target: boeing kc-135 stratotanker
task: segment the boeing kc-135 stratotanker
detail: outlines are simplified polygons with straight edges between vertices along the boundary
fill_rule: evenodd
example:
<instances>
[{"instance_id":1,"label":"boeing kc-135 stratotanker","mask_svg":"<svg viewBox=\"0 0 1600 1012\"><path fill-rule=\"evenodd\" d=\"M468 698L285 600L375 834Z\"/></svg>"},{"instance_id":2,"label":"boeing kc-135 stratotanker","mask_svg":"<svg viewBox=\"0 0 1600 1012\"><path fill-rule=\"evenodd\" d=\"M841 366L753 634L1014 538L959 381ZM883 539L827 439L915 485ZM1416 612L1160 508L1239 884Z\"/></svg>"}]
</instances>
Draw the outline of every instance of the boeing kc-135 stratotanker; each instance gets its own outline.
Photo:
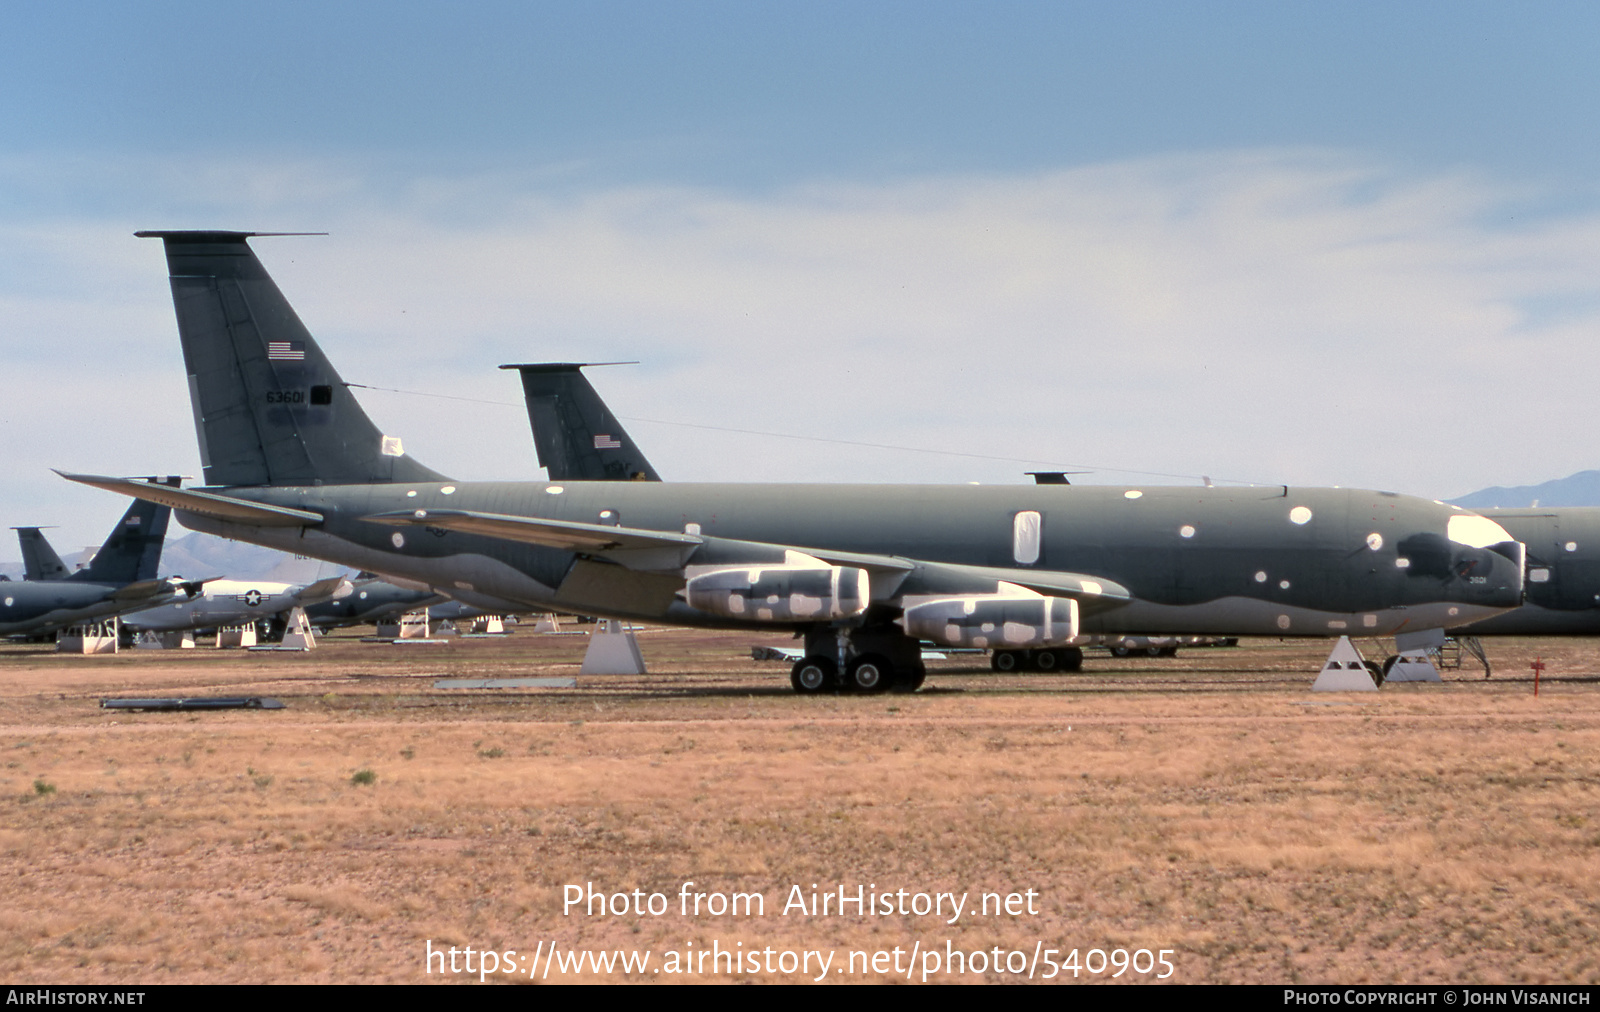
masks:
<instances>
[{"instance_id":1,"label":"boeing kc-135 stratotanker","mask_svg":"<svg viewBox=\"0 0 1600 1012\"><path fill-rule=\"evenodd\" d=\"M662 483L654 481L471 483L453 481L404 454L400 440L376 429L258 260L244 231L138 232L164 242L207 488L183 490L127 479L69 474L75 480L171 506L194 529L428 584L457 598L497 610L549 609L685 625L790 629L804 636L806 653L791 672L796 690L914 688L922 680L919 639L950 646L1055 649L1083 632L1303 635L1373 634L1460 625L1516 606L1522 601L1524 549L1496 523L1464 510L1404 495L1355 489L1270 487L1206 488L1061 485L983 486Z\"/></svg>"}]
</instances>

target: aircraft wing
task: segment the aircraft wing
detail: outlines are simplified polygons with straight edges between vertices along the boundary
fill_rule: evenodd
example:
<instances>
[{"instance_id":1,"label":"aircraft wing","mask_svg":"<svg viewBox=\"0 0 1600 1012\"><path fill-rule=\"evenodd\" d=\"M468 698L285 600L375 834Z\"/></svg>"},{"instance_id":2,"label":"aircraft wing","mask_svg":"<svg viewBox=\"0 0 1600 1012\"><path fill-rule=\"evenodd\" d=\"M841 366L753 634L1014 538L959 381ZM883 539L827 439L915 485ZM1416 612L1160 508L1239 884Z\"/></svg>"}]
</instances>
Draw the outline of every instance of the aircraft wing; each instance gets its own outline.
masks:
<instances>
[{"instance_id":1,"label":"aircraft wing","mask_svg":"<svg viewBox=\"0 0 1600 1012\"><path fill-rule=\"evenodd\" d=\"M936 563L926 563L924 568L932 574L947 574L958 579L962 578L1001 581L1023 587L1048 596L1064 596L1095 599L1120 605L1131 599L1131 593L1119 584L1104 578L1068 572L1043 570L1039 571Z\"/></svg>"},{"instance_id":2,"label":"aircraft wing","mask_svg":"<svg viewBox=\"0 0 1600 1012\"><path fill-rule=\"evenodd\" d=\"M70 474L56 470L57 474L67 479L191 513L220 520L260 526L299 527L320 525L324 519L322 515L314 512L259 503L217 494L179 488L133 479L94 475Z\"/></svg>"},{"instance_id":3,"label":"aircraft wing","mask_svg":"<svg viewBox=\"0 0 1600 1012\"><path fill-rule=\"evenodd\" d=\"M621 550L671 548L693 548L706 542L702 536L612 526L468 511L419 509L375 514L362 518L368 521L392 526L405 525L427 526L582 553L591 553Z\"/></svg>"},{"instance_id":4,"label":"aircraft wing","mask_svg":"<svg viewBox=\"0 0 1600 1012\"><path fill-rule=\"evenodd\" d=\"M407 525L426 526L549 547L613 561L630 568L660 571L683 566L695 548L719 540L708 536L468 511L419 509L371 514L363 520L391 526ZM1082 609L1091 612L1121 606L1132 598L1127 588L1105 578L1060 571L1039 571L925 562L908 558L827 550L801 546L753 544L749 547L791 550L832 565L861 568L894 587L923 594L993 592L1004 582L1047 596L1077 599ZM741 542L720 542L727 547ZM720 562L721 567L738 563Z\"/></svg>"}]
</instances>

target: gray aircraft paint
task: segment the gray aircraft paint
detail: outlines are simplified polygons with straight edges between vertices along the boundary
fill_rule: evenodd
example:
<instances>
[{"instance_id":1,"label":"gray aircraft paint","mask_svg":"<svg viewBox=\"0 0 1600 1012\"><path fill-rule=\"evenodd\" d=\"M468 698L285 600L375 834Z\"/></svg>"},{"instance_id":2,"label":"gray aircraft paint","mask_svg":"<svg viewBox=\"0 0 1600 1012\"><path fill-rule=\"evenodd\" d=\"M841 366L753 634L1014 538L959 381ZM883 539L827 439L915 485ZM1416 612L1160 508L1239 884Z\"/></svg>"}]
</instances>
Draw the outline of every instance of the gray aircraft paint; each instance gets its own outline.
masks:
<instances>
[{"instance_id":1,"label":"gray aircraft paint","mask_svg":"<svg viewBox=\"0 0 1600 1012\"><path fill-rule=\"evenodd\" d=\"M354 580L350 593L306 607L307 616L313 625L320 629L369 624L443 602L447 598L431 591L402 587L380 578L367 577Z\"/></svg>"},{"instance_id":2,"label":"gray aircraft paint","mask_svg":"<svg viewBox=\"0 0 1600 1012\"><path fill-rule=\"evenodd\" d=\"M536 363L500 366L519 371L538 459L551 481L661 481L659 475L582 373L583 363Z\"/></svg>"},{"instance_id":3,"label":"gray aircraft paint","mask_svg":"<svg viewBox=\"0 0 1600 1012\"><path fill-rule=\"evenodd\" d=\"M332 577L308 585L288 584L279 582L218 580L207 581L202 592L191 599L166 603L126 614L122 622L132 629L164 632L243 625L279 616L295 607L320 603L351 592L351 584L341 577Z\"/></svg>"},{"instance_id":4,"label":"gray aircraft paint","mask_svg":"<svg viewBox=\"0 0 1600 1012\"><path fill-rule=\"evenodd\" d=\"M890 622L906 599L994 593L1005 583L1078 600L1086 632L1325 635L1341 631L1382 633L1480 618L1521 603L1522 547L1514 542L1476 545L1451 540L1452 517L1472 517L1457 508L1392 493L1320 488L1114 488L1091 486L889 486L680 484L632 482L455 483L411 460L372 425L250 250L244 233L146 233L164 238L209 485L228 486L197 493L91 479L91 483L176 505L185 526L448 588L538 607L688 624L731 625L729 619L694 610L679 598L687 567L782 563L794 551L870 571L873 605L861 621L891 637ZM1017 562L1017 514L1037 513L1037 560Z\"/></svg>"},{"instance_id":5,"label":"gray aircraft paint","mask_svg":"<svg viewBox=\"0 0 1600 1012\"><path fill-rule=\"evenodd\" d=\"M1527 547L1526 603L1520 608L1451 632L1468 635L1600 635L1600 507L1564 507L1560 508L1486 509L1478 511L1498 522Z\"/></svg>"},{"instance_id":6,"label":"gray aircraft paint","mask_svg":"<svg viewBox=\"0 0 1600 1012\"><path fill-rule=\"evenodd\" d=\"M106 619L187 593L179 582L155 579L170 513L169 507L146 501L136 501L118 522L89 565L60 579L37 581L7 581L0 584L0 636L45 636L75 624Z\"/></svg>"},{"instance_id":7,"label":"gray aircraft paint","mask_svg":"<svg viewBox=\"0 0 1600 1012\"><path fill-rule=\"evenodd\" d=\"M23 558L25 579L29 581L49 581L65 579L70 572L39 527L17 527L18 540Z\"/></svg>"}]
</instances>

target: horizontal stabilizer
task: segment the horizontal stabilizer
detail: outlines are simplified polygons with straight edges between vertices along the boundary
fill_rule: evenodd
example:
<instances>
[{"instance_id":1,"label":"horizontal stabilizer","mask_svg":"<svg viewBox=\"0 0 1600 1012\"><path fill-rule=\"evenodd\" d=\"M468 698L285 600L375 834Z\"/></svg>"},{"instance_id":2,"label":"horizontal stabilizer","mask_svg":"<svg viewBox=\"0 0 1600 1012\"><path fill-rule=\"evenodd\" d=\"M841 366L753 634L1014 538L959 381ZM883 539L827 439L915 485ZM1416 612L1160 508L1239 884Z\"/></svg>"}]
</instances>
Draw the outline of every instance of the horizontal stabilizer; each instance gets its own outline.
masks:
<instances>
[{"instance_id":1,"label":"horizontal stabilizer","mask_svg":"<svg viewBox=\"0 0 1600 1012\"><path fill-rule=\"evenodd\" d=\"M354 588L346 576L340 574L314 582L303 587L296 596L298 605L306 606L348 596Z\"/></svg>"},{"instance_id":2,"label":"horizontal stabilizer","mask_svg":"<svg viewBox=\"0 0 1600 1012\"><path fill-rule=\"evenodd\" d=\"M179 488L132 479L93 475L71 474L56 470L58 474L69 480L166 506L182 511L224 521L264 527L299 527L320 525L324 519L321 514L285 507L264 504L217 494Z\"/></svg>"},{"instance_id":3,"label":"horizontal stabilizer","mask_svg":"<svg viewBox=\"0 0 1600 1012\"><path fill-rule=\"evenodd\" d=\"M117 589L112 596L115 601L126 603L142 602L171 597L185 592L186 588L185 584L171 579L153 579L128 584Z\"/></svg>"}]
</instances>

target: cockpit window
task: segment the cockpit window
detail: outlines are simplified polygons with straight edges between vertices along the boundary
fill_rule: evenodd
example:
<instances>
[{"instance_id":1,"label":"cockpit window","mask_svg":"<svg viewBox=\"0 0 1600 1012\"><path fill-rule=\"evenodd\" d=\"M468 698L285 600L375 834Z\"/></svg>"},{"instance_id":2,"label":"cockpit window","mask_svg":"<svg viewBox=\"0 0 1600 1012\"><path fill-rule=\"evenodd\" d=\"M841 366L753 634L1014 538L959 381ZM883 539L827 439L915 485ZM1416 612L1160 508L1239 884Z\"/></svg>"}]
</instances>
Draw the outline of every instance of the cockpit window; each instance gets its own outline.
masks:
<instances>
[{"instance_id":1,"label":"cockpit window","mask_svg":"<svg viewBox=\"0 0 1600 1012\"><path fill-rule=\"evenodd\" d=\"M1486 517L1476 514L1456 514L1449 518L1447 526L1447 537L1453 542L1475 548L1484 548L1515 540L1501 525Z\"/></svg>"}]
</instances>

